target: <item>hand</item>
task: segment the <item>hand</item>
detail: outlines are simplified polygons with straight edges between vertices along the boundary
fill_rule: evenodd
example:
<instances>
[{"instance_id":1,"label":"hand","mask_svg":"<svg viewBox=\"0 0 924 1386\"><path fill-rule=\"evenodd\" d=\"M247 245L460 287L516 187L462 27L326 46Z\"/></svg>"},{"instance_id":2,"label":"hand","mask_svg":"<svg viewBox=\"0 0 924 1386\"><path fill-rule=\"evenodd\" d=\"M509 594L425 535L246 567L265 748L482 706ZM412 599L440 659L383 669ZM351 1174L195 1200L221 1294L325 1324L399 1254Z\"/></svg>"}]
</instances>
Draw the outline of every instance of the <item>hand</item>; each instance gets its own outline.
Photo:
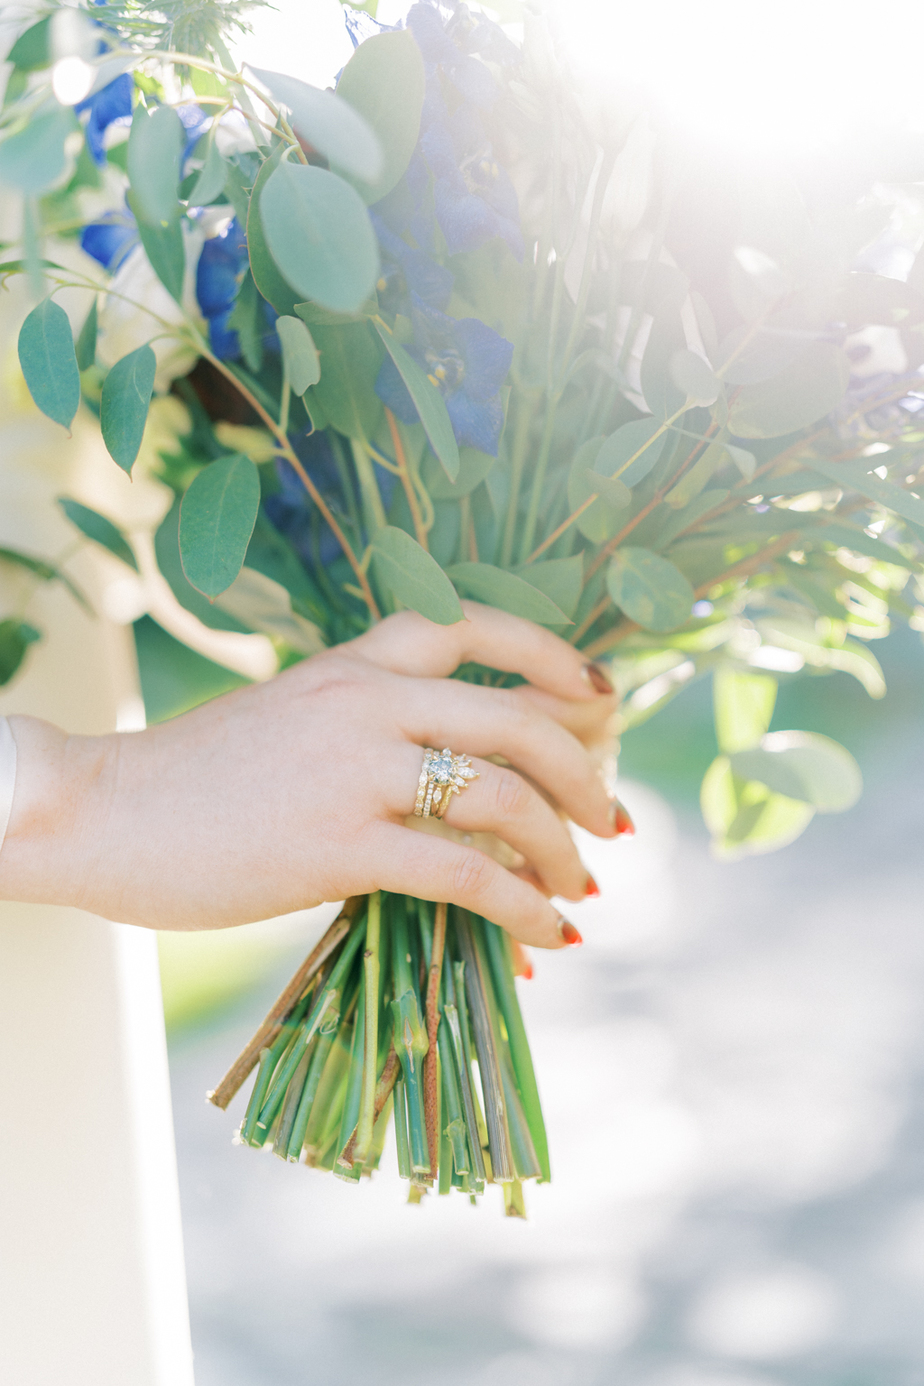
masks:
<instances>
[{"instance_id":1,"label":"hand","mask_svg":"<svg viewBox=\"0 0 924 1386\"><path fill-rule=\"evenodd\" d=\"M409 611L390 617L359 638L306 660L268 682L237 690L172 721L135 734L71 738L34 719L12 718L21 763L10 826L0 860L0 896L71 904L120 921L167 929L222 928L381 888L459 905L490 918L522 942L553 948L565 944L549 895L583 899L590 881L554 802L581 826L602 837L615 837L614 814L590 749L601 744L616 701L596 668L588 669L579 652L550 632L494 609L465 603L466 621L442 628ZM444 821L464 833L493 832L527 861L523 873L510 872L471 845L409 830L424 745L470 755L479 776L452 800ZM529 682L514 689L480 687L446 677L467 661L521 675ZM502 756L512 770L484 760Z\"/></svg>"}]
</instances>

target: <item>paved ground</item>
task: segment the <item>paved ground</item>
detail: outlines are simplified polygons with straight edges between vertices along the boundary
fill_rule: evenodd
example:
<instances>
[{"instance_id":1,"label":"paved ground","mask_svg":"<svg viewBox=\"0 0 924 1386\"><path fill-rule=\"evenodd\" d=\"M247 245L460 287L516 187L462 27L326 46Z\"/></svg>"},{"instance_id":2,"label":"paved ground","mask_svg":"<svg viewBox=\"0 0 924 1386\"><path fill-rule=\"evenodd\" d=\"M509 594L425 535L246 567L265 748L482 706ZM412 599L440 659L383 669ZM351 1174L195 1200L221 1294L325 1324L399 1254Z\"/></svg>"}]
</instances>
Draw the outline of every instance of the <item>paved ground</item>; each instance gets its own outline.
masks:
<instances>
[{"instance_id":1,"label":"paved ground","mask_svg":"<svg viewBox=\"0 0 924 1386\"><path fill-rule=\"evenodd\" d=\"M550 1128L555 1181L529 1193L530 1223L504 1222L488 1198L477 1212L456 1196L407 1209L391 1160L376 1182L358 1189L229 1144L237 1113L222 1117L202 1100L290 967L284 959L263 987L205 1029L184 1032L171 1048L198 1386L354 1386L573 1386L920 1386L924 1378L924 918L921 865L924 836L924 718L879 737L864 759L867 793L850 815L820 820L787 852L730 866L711 861L701 828L637 783L625 791L639 829L635 842L586 849L605 896L576 914L587 944L577 953L539 960L536 979L523 993Z\"/></svg>"}]
</instances>

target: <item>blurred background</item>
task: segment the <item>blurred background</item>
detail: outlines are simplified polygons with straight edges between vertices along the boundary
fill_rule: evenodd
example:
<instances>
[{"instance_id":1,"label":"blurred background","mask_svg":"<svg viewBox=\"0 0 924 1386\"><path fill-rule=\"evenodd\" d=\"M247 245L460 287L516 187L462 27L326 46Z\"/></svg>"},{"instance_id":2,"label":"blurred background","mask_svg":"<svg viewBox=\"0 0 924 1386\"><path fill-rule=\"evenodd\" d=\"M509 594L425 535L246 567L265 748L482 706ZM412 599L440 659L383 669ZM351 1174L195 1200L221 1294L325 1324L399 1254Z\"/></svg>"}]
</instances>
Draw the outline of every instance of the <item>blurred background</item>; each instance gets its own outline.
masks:
<instances>
[{"instance_id":1,"label":"blurred background","mask_svg":"<svg viewBox=\"0 0 924 1386\"><path fill-rule=\"evenodd\" d=\"M581 851L604 892L600 901L568 909L586 938L583 950L534 959L536 979L520 988L539 1074L554 1159L552 1186L528 1187L529 1222L503 1221L499 1197L476 1210L454 1197L407 1208L390 1153L379 1176L359 1189L230 1144L244 1100L224 1116L202 1101L331 915L320 911L212 936L160 936L198 1386L306 1386L373 1379L382 1386L603 1386L916 1386L924 1380L924 924L921 883L924 800L924 645L907 629L875 644L889 692L876 703L848 676L783 678L773 729L797 726L836 737L858 758L866 793L850 813L815 820L800 840L779 854L722 864L711 859L697 801L700 778L716 753L708 681L685 689L669 709L623 737L619 790L638 826L634 840L602 845L584 836ZM924 22L913 6L706 4L629 6L563 0L557 15L583 95L604 102L623 91L698 144L718 185L725 160L767 167L805 158L846 168L875 131L917 136L924 128L924 88L915 74ZM326 85L351 52L337 0L284 0L254 16L255 35L238 47L251 61ZM188 706L192 680L203 698L239 681L142 618L135 626L147 714L152 721ZM406 7L386 0L378 17L391 23Z\"/></svg>"}]
</instances>

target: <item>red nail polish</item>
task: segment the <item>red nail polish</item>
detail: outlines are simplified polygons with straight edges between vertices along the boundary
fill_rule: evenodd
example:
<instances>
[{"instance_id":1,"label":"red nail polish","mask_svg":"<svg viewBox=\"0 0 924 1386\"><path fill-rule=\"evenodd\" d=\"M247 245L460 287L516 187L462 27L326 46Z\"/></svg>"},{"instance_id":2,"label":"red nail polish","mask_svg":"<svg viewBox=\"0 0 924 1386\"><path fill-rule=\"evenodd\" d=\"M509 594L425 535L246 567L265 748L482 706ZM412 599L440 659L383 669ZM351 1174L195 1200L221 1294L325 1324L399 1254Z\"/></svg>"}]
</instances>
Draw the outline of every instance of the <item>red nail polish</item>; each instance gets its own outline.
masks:
<instances>
[{"instance_id":1,"label":"red nail polish","mask_svg":"<svg viewBox=\"0 0 924 1386\"><path fill-rule=\"evenodd\" d=\"M611 695L615 691L612 682L601 666L593 662L587 662L582 669L582 678L598 693Z\"/></svg>"},{"instance_id":2,"label":"red nail polish","mask_svg":"<svg viewBox=\"0 0 924 1386\"><path fill-rule=\"evenodd\" d=\"M560 916L558 927L558 931L560 936L567 945L572 946L576 946L582 943L582 937L574 925L569 921Z\"/></svg>"},{"instance_id":3,"label":"red nail polish","mask_svg":"<svg viewBox=\"0 0 924 1386\"><path fill-rule=\"evenodd\" d=\"M533 979L533 968L531 963L526 963L526 964L522 971L518 974L523 980L530 981Z\"/></svg>"},{"instance_id":4,"label":"red nail polish","mask_svg":"<svg viewBox=\"0 0 924 1386\"><path fill-rule=\"evenodd\" d=\"M635 826L633 820L625 808L619 801L615 800L611 809L612 819L617 835L635 835Z\"/></svg>"},{"instance_id":5,"label":"red nail polish","mask_svg":"<svg viewBox=\"0 0 924 1386\"><path fill-rule=\"evenodd\" d=\"M601 894L600 889L593 877L588 872L585 890L585 898L598 898Z\"/></svg>"}]
</instances>

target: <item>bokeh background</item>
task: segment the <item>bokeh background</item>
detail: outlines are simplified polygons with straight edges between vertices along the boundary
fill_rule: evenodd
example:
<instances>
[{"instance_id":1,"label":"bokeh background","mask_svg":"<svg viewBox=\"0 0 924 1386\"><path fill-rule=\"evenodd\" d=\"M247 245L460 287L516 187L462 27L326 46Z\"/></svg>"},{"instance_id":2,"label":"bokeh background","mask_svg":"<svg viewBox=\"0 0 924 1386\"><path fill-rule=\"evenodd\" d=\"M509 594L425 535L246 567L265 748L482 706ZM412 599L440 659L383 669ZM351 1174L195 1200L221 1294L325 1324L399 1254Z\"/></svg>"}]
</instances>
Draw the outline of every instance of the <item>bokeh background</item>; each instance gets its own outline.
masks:
<instances>
[{"instance_id":1,"label":"bokeh background","mask_svg":"<svg viewBox=\"0 0 924 1386\"><path fill-rule=\"evenodd\" d=\"M620 790L639 828L633 841L580 844L603 893L600 901L569 909L587 941L582 950L536 959L536 978L521 989L550 1130L555 1182L528 1190L529 1222L505 1221L488 1197L477 1211L455 1196L406 1208L391 1154L376 1179L357 1188L231 1144L243 1099L225 1116L202 1101L331 914L314 913L211 936L162 936L161 942L198 1386L303 1386L370 1380L381 1386L603 1386L918 1386L924 1379L924 644L907 630L875 644L890 691L876 704L847 676L783 678L773 729L797 726L834 736L858 757L867 787L850 813L814 820L801 840L777 855L722 864L711 859L696 800L701 776L716 753L708 683L697 684L622 741ZM559 11L581 81L604 95L631 79L658 111L722 157L773 159L836 148L844 159L859 128L888 121L919 130L922 86L914 76L922 21L910 5L775 5L627 6L572 0ZM285 0L255 18L255 36L238 50L257 62L325 85L350 54L337 0ZM135 628L148 718L178 712L195 676L202 697L238 682L142 617ZM404 8L388 2L378 15L393 20Z\"/></svg>"}]
</instances>

